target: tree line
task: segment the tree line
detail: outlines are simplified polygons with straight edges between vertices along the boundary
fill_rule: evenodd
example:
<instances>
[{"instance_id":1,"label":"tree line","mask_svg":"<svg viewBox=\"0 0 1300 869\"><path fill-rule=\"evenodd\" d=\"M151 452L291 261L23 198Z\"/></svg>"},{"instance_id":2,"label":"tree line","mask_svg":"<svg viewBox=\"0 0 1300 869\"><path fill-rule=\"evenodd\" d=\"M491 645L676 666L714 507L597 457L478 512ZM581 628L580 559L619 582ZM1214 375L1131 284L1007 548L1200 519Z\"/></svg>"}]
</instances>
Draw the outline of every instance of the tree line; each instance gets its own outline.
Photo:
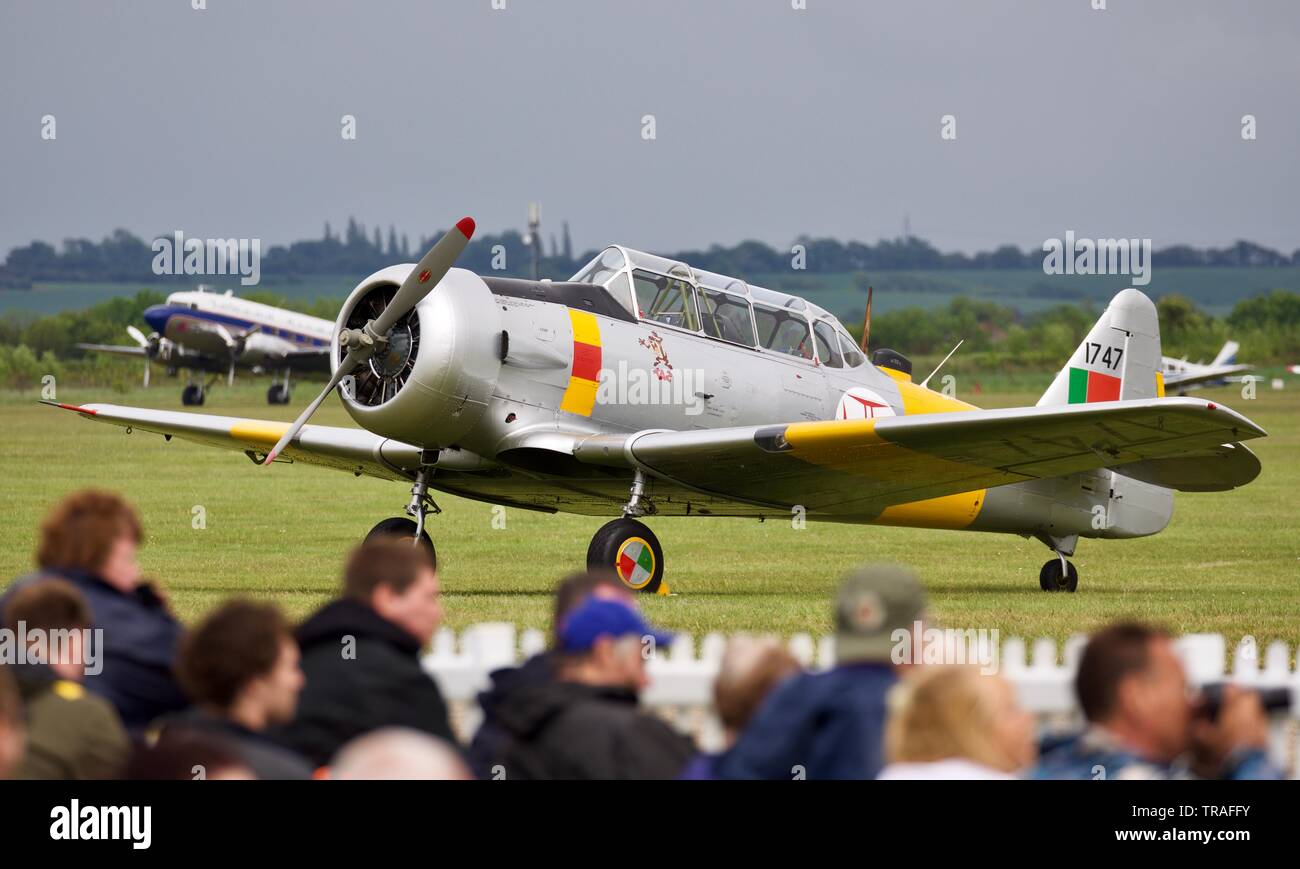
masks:
<instances>
[{"instance_id":1,"label":"tree line","mask_svg":"<svg viewBox=\"0 0 1300 869\"><path fill-rule=\"evenodd\" d=\"M941 252L932 244L915 236L881 240L875 244L802 236L788 249L778 249L757 240L663 254L701 269L740 276L792 271L795 261L810 274L861 271L1041 269L1043 252L1007 244L983 253ZM59 247L41 240L11 250L0 268L0 288L25 289L39 282L93 281L148 283L158 279L174 281L174 276L155 276L153 240L147 241L120 228L98 243L88 239L65 239ZM299 280L312 275L363 275L389 264L416 260L442 233L413 238L389 225L386 233L377 226L370 230L352 217L341 234L326 223L322 237L269 247L261 256L261 276L270 283ZM1205 266L1243 267L1300 266L1300 248L1289 255L1245 240L1222 248L1197 248L1181 244L1154 250L1152 267ZM534 248L518 231L509 230L475 237L459 260L459 265L480 273L531 277ZM562 279L572 275L598 252L593 250L575 254L566 222L558 239L554 233L536 240L541 276Z\"/></svg>"},{"instance_id":2,"label":"tree line","mask_svg":"<svg viewBox=\"0 0 1300 869\"><path fill-rule=\"evenodd\" d=\"M902 308L873 316L871 348L890 347L918 360L937 360L960 339L966 340L954 364L988 372L1053 371L1060 367L1098 318L1101 310L1092 304L1063 304L1029 315L986 300L957 297L940 309ZM37 318L10 313L0 318L0 388L27 389L38 385L45 374L53 374L63 382L124 390L139 383L141 363L76 350L76 343L127 343L126 325L142 326L144 309L165 299L158 291L142 290L132 296L117 297L80 311L68 311ZM1241 361L1260 365L1300 363L1300 294L1280 290L1240 301L1225 318L1212 316L1184 297L1173 293L1157 300L1164 353L1209 361L1227 339L1241 342ZM338 299L289 300L262 289L244 297L331 319L337 314ZM860 324L847 325L856 338L860 336Z\"/></svg>"}]
</instances>

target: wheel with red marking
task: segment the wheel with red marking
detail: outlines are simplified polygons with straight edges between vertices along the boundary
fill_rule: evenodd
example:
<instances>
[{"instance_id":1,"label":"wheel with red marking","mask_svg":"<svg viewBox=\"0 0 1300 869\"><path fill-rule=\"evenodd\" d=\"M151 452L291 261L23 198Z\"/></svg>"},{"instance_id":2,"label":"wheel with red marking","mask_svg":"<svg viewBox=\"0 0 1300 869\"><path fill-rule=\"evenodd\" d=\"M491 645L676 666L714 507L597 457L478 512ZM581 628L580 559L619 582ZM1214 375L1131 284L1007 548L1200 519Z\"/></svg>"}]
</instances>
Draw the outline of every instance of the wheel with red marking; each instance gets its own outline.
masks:
<instances>
[{"instance_id":1,"label":"wheel with red marking","mask_svg":"<svg viewBox=\"0 0 1300 869\"><path fill-rule=\"evenodd\" d=\"M663 550L657 538L645 524L633 519L622 518L607 523L594 536L588 550L587 565L590 570L613 570L626 587L634 591L655 593L662 584L664 569Z\"/></svg>"}]
</instances>

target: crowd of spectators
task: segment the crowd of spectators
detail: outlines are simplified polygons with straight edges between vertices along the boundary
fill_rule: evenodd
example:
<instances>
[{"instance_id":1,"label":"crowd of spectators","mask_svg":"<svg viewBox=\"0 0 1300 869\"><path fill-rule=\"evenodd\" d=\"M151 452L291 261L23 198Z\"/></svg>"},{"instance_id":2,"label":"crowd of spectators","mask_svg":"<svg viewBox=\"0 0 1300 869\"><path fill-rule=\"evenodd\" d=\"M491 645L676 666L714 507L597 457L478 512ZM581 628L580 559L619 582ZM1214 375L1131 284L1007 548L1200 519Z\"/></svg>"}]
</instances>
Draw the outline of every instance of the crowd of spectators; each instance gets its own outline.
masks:
<instances>
[{"instance_id":1,"label":"crowd of spectators","mask_svg":"<svg viewBox=\"0 0 1300 869\"><path fill-rule=\"evenodd\" d=\"M1212 705L1194 694L1169 636L1151 625L1123 622L1094 633L1081 656L1075 685L1084 724L1070 734L1042 734L1008 682L976 666L899 662L898 639L929 623L924 590L910 570L892 566L867 567L845 578L834 601L836 665L807 672L776 638L740 634L729 639L714 686L714 709L726 734L722 750L711 754L639 702L649 680L647 665L674 637L648 624L632 595L612 574L578 572L557 584L549 648L520 665L496 671L479 699L483 721L467 745L458 743L443 694L420 660L443 617L437 569L427 550L399 537L369 538L348 555L336 597L295 628L272 603L240 599L225 601L188 629L172 615L161 587L142 578L137 554L145 536L135 510L115 494L83 490L64 499L42 523L34 573L10 584L0 599L2 626L22 653L0 662L0 778L41 779L751 779L1278 778L1267 754L1269 720L1257 693L1229 687Z\"/></svg>"}]
</instances>

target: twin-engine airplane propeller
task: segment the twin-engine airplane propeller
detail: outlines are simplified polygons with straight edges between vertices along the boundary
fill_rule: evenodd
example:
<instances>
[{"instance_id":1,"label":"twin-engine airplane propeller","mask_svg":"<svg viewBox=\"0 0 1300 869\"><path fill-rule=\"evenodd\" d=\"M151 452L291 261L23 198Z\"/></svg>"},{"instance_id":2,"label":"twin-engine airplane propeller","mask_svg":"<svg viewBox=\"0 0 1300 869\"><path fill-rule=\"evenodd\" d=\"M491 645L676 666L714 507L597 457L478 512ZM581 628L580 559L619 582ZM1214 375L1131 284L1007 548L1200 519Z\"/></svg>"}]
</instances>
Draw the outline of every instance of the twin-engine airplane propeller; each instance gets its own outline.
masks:
<instances>
[{"instance_id":1,"label":"twin-engine airplane propeller","mask_svg":"<svg viewBox=\"0 0 1300 869\"><path fill-rule=\"evenodd\" d=\"M1164 398L1155 305L1135 288L1119 292L1036 406L985 411L912 382L910 362L891 350L876 350L869 362L835 317L804 300L619 246L607 248L567 283L484 277L452 266L475 229L465 217L416 264L387 267L360 282L344 304L334 328L331 380L293 424L98 404L64 407L96 420L243 451L256 463L303 462L412 484L407 519L388 519L374 528L424 538L431 489L521 509L616 517L597 531L586 554L590 567L613 568L631 589L665 592L663 548L642 517L655 516L805 517L810 520L1001 532L1037 538L1055 553L1039 572L1042 589L1075 591L1078 571L1067 560L1080 538L1130 538L1158 533L1171 519L1174 491L1216 491L1243 485L1258 476L1260 463L1241 442L1266 432L1229 408L1195 398ZM336 387L357 428L310 425L311 415Z\"/></svg>"}]
</instances>

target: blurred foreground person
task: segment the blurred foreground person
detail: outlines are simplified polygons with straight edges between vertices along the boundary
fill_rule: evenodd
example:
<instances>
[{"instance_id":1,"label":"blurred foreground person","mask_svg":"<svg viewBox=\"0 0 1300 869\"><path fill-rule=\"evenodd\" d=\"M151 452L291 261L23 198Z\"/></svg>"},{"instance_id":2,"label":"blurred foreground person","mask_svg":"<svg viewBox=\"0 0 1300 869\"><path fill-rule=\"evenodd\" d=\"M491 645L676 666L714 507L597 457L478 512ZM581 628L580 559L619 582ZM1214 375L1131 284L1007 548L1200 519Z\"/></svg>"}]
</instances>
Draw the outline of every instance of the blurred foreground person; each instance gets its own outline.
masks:
<instances>
[{"instance_id":1,"label":"blurred foreground person","mask_svg":"<svg viewBox=\"0 0 1300 869\"><path fill-rule=\"evenodd\" d=\"M331 763L329 778L336 780L472 780L473 776L457 750L444 741L421 732L403 728L384 728L356 738L343 747Z\"/></svg>"},{"instance_id":2,"label":"blurred foreground person","mask_svg":"<svg viewBox=\"0 0 1300 869\"><path fill-rule=\"evenodd\" d=\"M839 589L836 604L836 666L825 672L805 673L782 682L769 695L731 749L721 755L713 767L717 777L728 779L873 779L882 768L886 696L897 680L892 659L896 630L910 637L924 619L924 591L911 571L895 566L871 566L849 575Z\"/></svg>"},{"instance_id":3,"label":"blurred foreground person","mask_svg":"<svg viewBox=\"0 0 1300 869\"><path fill-rule=\"evenodd\" d=\"M26 583L9 596L2 623L10 632L27 637L26 662L4 666L15 676L26 709L27 747L14 778L71 780L116 778L120 773L129 753L129 739L114 708L106 699L88 692L82 685L88 661L96 663L101 650L93 647L96 641L85 633L91 628L91 614L84 598L74 585L61 579L42 579Z\"/></svg>"},{"instance_id":4,"label":"blurred foreground person","mask_svg":"<svg viewBox=\"0 0 1300 869\"><path fill-rule=\"evenodd\" d=\"M886 728L886 754L889 762L877 778L883 779L939 779L948 780L1011 779L1031 765L1036 757L1034 717L1019 706L1011 685L996 674L982 674L976 666L943 666L920 669L906 676L890 697L890 710Z\"/></svg>"},{"instance_id":5,"label":"blurred foreground person","mask_svg":"<svg viewBox=\"0 0 1300 869\"><path fill-rule=\"evenodd\" d=\"M719 672L714 685L714 706L724 730L725 746L733 745L762 702L781 681L801 671L798 661L780 640L774 637L757 637L741 634L729 639L721 660ZM690 762L682 774L683 779L696 780L713 779L717 755L701 753Z\"/></svg>"},{"instance_id":6,"label":"blurred foreground person","mask_svg":"<svg viewBox=\"0 0 1300 869\"><path fill-rule=\"evenodd\" d=\"M1192 777L1194 770L1207 777L1241 779L1282 777L1267 759L1268 721L1258 695L1230 685L1215 716L1206 714L1189 695L1185 671L1168 634L1143 624L1119 623L1093 634L1081 657L1075 684L1080 705L1089 726L1082 734L1045 753L1033 777L1051 779L1156 779Z\"/></svg>"},{"instance_id":7,"label":"blurred foreground person","mask_svg":"<svg viewBox=\"0 0 1300 869\"><path fill-rule=\"evenodd\" d=\"M211 613L183 639L177 669L182 683L195 704L192 709L162 720L153 730L164 737L175 729L202 733L226 744L235 756L261 780L310 778L313 770L303 758L272 742L264 735L268 728L292 721L303 682L299 650L287 622L275 606L236 600L228 603Z\"/></svg>"},{"instance_id":8,"label":"blurred foreground person","mask_svg":"<svg viewBox=\"0 0 1300 869\"><path fill-rule=\"evenodd\" d=\"M558 631L573 608L590 596L622 602L629 606L634 606L632 594L613 572L588 571L567 576L556 587L552 619L550 648L533 656L519 666L500 668L490 674L491 686L477 697L484 715L482 722L474 736L468 753L476 776L485 779L492 778L492 767L510 736L498 720L498 708L514 693L522 689L553 682L556 676L556 649L559 644Z\"/></svg>"},{"instance_id":9,"label":"blurred foreground person","mask_svg":"<svg viewBox=\"0 0 1300 869\"><path fill-rule=\"evenodd\" d=\"M663 721L638 709L639 694L648 683L645 668L646 654L669 644L671 636L654 631L630 604L592 595L575 607L559 627L554 679L521 688L505 697L496 709L497 720L507 736L491 769L493 779L668 779L677 777L694 751L691 741Z\"/></svg>"},{"instance_id":10,"label":"blurred foreground person","mask_svg":"<svg viewBox=\"0 0 1300 869\"><path fill-rule=\"evenodd\" d=\"M21 698L12 675L6 667L0 667L0 780L9 779L24 753L25 733L24 715Z\"/></svg>"},{"instance_id":11,"label":"blurred foreground person","mask_svg":"<svg viewBox=\"0 0 1300 869\"><path fill-rule=\"evenodd\" d=\"M431 640L442 618L438 579L426 549L413 546L409 540L381 537L365 541L350 554L345 569L342 598L326 605L296 630L306 682L293 722L274 732L274 739L307 758L313 766L324 766L345 743L357 736L383 727L410 727L455 744L446 706L436 682L421 666L420 652Z\"/></svg>"},{"instance_id":12,"label":"blurred foreground person","mask_svg":"<svg viewBox=\"0 0 1300 869\"><path fill-rule=\"evenodd\" d=\"M134 746L123 777L129 780L203 781L210 780L257 780L253 770L245 764L228 742L215 735L179 728L165 734L154 742L140 741Z\"/></svg>"},{"instance_id":13,"label":"blurred foreground person","mask_svg":"<svg viewBox=\"0 0 1300 869\"><path fill-rule=\"evenodd\" d=\"M102 629L102 669L84 680L86 688L111 702L127 729L140 729L156 716L184 708L186 701L171 672L182 628L169 612L156 587L142 580L136 554L144 536L137 513L118 495L86 489L65 497L43 520L36 558L40 573L15 582L0 601L0 611L19 589L43 576L63 578L73 584L89 604L94 629Z\"/></svg>"}]
</instances>

